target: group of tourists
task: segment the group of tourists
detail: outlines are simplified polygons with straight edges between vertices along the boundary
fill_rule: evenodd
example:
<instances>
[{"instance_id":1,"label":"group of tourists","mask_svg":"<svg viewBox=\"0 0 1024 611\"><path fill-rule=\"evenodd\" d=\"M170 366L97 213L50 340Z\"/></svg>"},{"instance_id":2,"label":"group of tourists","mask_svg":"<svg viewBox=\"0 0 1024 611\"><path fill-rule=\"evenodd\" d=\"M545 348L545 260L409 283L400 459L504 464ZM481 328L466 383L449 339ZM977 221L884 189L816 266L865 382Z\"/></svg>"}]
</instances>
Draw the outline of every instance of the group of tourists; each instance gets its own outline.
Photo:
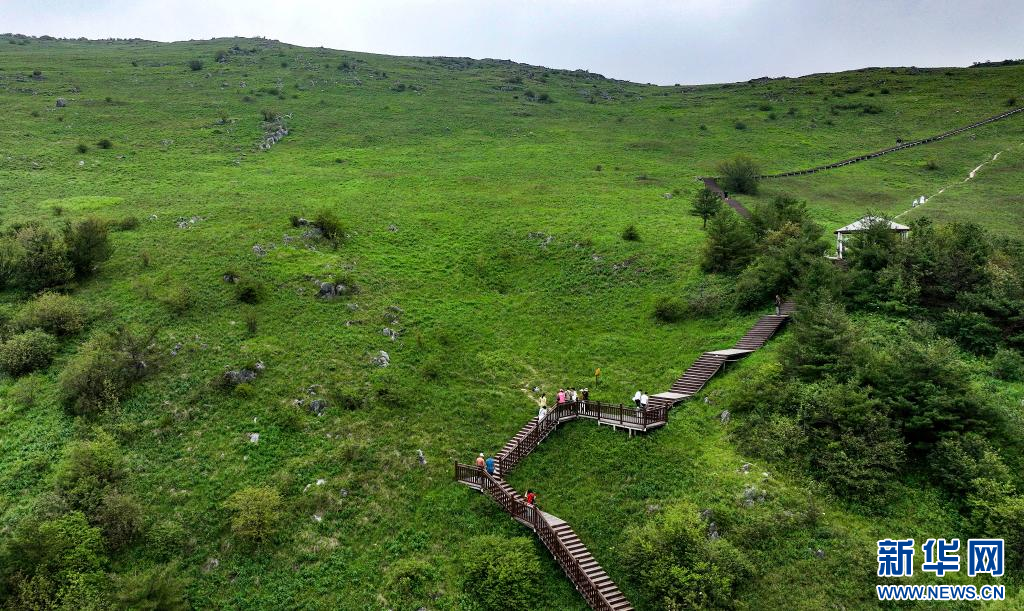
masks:
<instances>
[{"instance_id":1,"label":"group of tourists","mask_svg":"<svg viewBox=\"0 0 1024 611\"><path fill-rule=\"evenodd\" d=\"M638 409L646 409L649 401L649 397L645 390L637 390L633 397L633 401L635 405Z\"/></svg>"},{"instance_id":2,"label":"group of tourists","mask_svg":"<svg viewBox=\"0 0 1024 611\"><path fill-rule=\"evenodd\" d=\"M484 453L479 453L475 463L478 468L486 471L490 475L495 475L495 459L492 457L485 457ZM536 493L530 489L526 490L525 500L528 506L536 506Z\"/></svg>"}]
</instances>

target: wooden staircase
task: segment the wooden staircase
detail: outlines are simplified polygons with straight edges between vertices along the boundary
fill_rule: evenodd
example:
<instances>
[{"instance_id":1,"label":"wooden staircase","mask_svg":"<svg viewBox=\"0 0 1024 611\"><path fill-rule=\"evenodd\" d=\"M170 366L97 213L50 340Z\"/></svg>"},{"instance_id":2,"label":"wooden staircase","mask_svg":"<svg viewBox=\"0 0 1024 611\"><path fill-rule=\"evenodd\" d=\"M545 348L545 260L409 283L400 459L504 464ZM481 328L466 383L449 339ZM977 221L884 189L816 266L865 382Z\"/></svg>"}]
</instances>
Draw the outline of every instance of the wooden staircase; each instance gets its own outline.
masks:
<instances>
[{"instance_id":1,"label":"wooden staircase","mask_svg":"<svg viewBox=\"0 0 1024 611\"><path fill-rule=\"evenodd\" d=\"M455 464L456 480L489 496L514 519L533 530L558 562L576 588L592 608L601 611L631 611L633 607L598 563L566 522L531 505L504 480L504 476L512 470L563 422L580 418L592 419L602 424L643 432L667 424L667 411L680 402L698 393L725 364L745 357L762 346L787 322L795 307L792 301L780 306L780 314L763 315L733 348L703 353L672 386L671 390L651 397L646 410L589 401L562 403L551 408L544 419L532 418L511 438L495 456L495 474L489 474L474 465Z\"/></svg>"}]
</instances>

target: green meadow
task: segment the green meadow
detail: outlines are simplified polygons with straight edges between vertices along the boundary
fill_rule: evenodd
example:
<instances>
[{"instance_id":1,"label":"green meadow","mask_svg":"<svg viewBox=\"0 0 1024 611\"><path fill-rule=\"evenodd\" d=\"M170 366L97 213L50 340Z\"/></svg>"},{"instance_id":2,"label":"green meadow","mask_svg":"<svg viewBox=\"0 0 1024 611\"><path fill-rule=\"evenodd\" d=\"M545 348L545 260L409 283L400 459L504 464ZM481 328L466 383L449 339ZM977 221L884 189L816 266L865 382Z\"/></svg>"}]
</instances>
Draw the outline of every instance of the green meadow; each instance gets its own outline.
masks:
<instances>
[{"instance_id":1,"label":"green meadow","mask_svg":"<svg viewBox=\"0 0 1024 611\"><path fill-rule=\"evenodd\" d=\"M144 507L143 530L133 543L110 555L110 573L130 573L172 561L194 608L473 609L463 582L474 536L532 536L490 500L452 481L452 463L495 452L536 412L536 387L552 398L560 386L590 386L592 399L626 403L637 388L661 392L702 352L732 345L762 312L728 313L664 324L651 314L659 297L699 293L710 281L697 264L705 232L688 210L699 181L727 157L748 153L767 173L810 167L952 129L1019 105L1024 66L936 69L884 68L717 85L652 86L506 61L381 56L244 38L175 43L47 40L0 35L0 230L35 222L54 228L91 216L116 223L134 215L139 226L110 234L114 252L94 276L68 289L89 314L86 329L62 341L52 365L23 377L0 376L0 540L9 537L55 489L55 469L69 443L107 431L123 450L129 474L120 486ZM928 486L902 482L898 499L881 513L839 498L805 475L745 456L730 434L744 419L720 423L716 401L777 349L771 345L709 384L707 397L674 409L667 427L634 439L582 420L560 429L509 478L516 489L538 489L541 507L568 521L631 601L644 601L642 587L628 579L621 554L626 530L676 502L714 510L756 566L736 591L735 608L851 609L875 607L875 540L892 536L958 536L964 520L947 498ZM738 196L750 208L783 193L806 202L811 217L830 231L875 211L909 220L973 221L1001 236L1024 238L1024 114L946 140L816 175L764 181L757 196ZM159 367L115 406L92 416L72 416L61 405L58 379L85 340L121 326L153 331ZM282 523L268 542L249 544L232 532L228 497L246 486L271 486L282 495ZM536 609L584 609L583 601L539 542L532 543L543 567ZM347 238L334 246L290 222L292 215L311 219L325 209L340 218ZM1024 401L1024 385L994 381L978 358L975 381L1012 406ZM0 291L0 323L13 318L32 293L12 287ZM231 391L217 384L225 371L265 363L258 378ZM226 273L263 287L258 304L240 303ZM264 152L265 116L277 117L289 133ZM345 296L323 300L317 283L332 279L355 288ZM740 502L748 483L769 490L768 501L749 509ZM169 523L183 531L167 552L151 533ZM320 417L293 403L314 395L329 401ZM420 568L415 588L402 579L411 563ZM372 363L383 349L391 359L387 368ZM813 528L791 516L815 515ZM640 240L622 239L631 224Z\"/></svg>"}]
</instances>

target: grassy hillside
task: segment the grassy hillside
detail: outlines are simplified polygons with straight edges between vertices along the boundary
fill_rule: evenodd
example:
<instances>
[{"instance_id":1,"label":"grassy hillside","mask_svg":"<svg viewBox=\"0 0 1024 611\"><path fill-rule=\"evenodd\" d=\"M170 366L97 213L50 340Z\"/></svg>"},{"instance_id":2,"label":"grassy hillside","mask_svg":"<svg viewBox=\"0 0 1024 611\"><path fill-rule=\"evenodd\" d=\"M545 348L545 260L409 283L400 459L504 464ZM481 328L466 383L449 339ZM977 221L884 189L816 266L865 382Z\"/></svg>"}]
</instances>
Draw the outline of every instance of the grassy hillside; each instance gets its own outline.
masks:
<instances>
[{"instance_id":1,"label":"grassy hillside","mask_svg":"<svg viewBox=\"0 0 1024 611\"><path fill-rule=\"evenodd\" d=\"M748 152L769 172L801 168L942 131L1000 112L1018 94L1024 67L935 70L882 69L725 85L654 87L506 62L449 58L405 58L295 47L267 40L235 39L181 43L49 41L0 37L0 96L7 118L0 127L0 217L5 228L37 220L54 227L91 215L114 221L135 215L139 228L113 233L114 254L94 278L78 283L72 294L92 315L87 331L62 342L54 365L30 377L0 379L0 533L9 534L54 487L53 467L69 442L107 429L125 450L131 473L123 488L142 501L147 526L178 523L187 535L163 556L147 535L112 558L115 573L177 559L194 607L469 608L461 587L465 549L474 535L526 533L490 502L451 482L451 463L496 450L535 410L529 389L590 384L595 366L604 372L594 399L623 402L637 387L664 389L701 351L731 345L757 316L731 315L665 325L650 316L658 296L691 293L704 281L696 260L703 233L687 208L698 183L724 157ZM682 498L700 506L742 494L744 457L713 423L714 406L693 405L677 411L667 429L633 440L581 424L569 426L516 474L515 485L539 487L543 505L570 522L613 577L622 575L615 550L625 526L644 517L647 506ZM1020 236L1024 117L1019 116L943 142L827 173L766 182L752 205L782 191L802 199L826 227L845 225L868 209L902 213L913 198L953 186L911 214L978 221L998 232ZM829 577L871 568L873 540L909 528L920 534L956 530L957 513L929 491L908 490L902 506L879 518L815 493L827 526L817 533L794 530L780 550L765 549L760 573L740 590L745 606L857 607L871 603L870 579ZM155 331L162 367L115 408L91 418L69 416L60 404L56 378L85 339L125 323ZM281 491L285 521L274 541L253 548L233 536L225 500L244 486L267 484ZM539 608L582 608L582 601L538 544L544 570ZM312 217L324 208L336 212L350 237L337 248L304 236L288 217ZM805 504L810 483L795 475L771 474L781 512ZM267 367L257 380L234 392L216 387L221 374L258 360ZM428 565L426 587L404 594L395 578L409 559ZM226 272L263 284L265 295L258 305L239 304ZM335 278L359 286L359 293L331 300L318 299L316 282ZM319 417L292 405L316 386L331 406ZM12 317L30 294L11 288L0 293L0 319ZM263 117L278 117L289 133L267 151L257 150L269 128ZM391 355L386 369L370 362L382 349ZM965 184L969 171L1002 152ZM632 223L641 240L620 238ZM829 547L823 562L807 550Z\"/></svg>"}]
</instances>

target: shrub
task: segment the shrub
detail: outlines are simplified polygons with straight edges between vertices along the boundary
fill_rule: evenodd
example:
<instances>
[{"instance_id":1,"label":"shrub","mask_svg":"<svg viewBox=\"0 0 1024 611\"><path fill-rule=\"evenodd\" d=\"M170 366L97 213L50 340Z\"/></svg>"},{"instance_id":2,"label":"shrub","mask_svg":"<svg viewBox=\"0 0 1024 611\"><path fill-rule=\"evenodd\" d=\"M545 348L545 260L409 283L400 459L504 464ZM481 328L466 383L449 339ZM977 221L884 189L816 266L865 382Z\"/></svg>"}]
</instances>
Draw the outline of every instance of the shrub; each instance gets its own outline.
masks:
<instances>
[{"instance_id":1,"label":"shrub","mask_svg":"<svg viewBox=\"0 0 1024 611\"><path fill-rule=\"evenodd\" d=\"M431 585L437 578L437 570L432 564L421 559L411 558L403 558L394 563L388 572L387 582L389 590L404 596L417 597L424 597L430 594L428 590Z\"/></svg>"},{"instance_id":2,"label":"shrub","mask_svg":"<svg viewBox=\"0 0 1024 611\"><path fill-rule=\"evenodd\" d=\"M929 159L925 162L924 166L926 170L933 171L937 170L940 167L935 159Z\"/></svg>"},{"instance_id":3,"label":"shrub","mask_svg":"<svg viewBox=\"0 0 1024 611\"><path fill-rule=\"evenodd\" d=\"M12 284L17 280L20 264L20 254L18 246L15 240L7 236L0 236L0 289L4 289L7 285Z\"/></svg>"},{"instance_id":4,"label":"shrub","mask_svg":"<svg viewBox=\"0 0 1024 611\"><path fill-rule=\"evenodd\" d=\"M180 522L172 520L165 520L155 524L149 528L146 534L147 542L146 549L155 553L162 559L177 557L182 554L182 549L187 538L187 533L184 527Z\"/></svg>"},{"instance_id":5,"label":"shrub","mask_svg":"<svg viewBox=\"0 0 1024 611\"><path fill-rule=\"evenodd\" d=\"M99 264L109 259L113 250L109 240L107 223L97 218L91 217L73 224L66 224L64 228L64 238L67 248L68 258L75 272L78 277L85 277L95 272Z\"/></svg>"},{"instance_id":6,"label":"shrub","mask_svg":"<svg viewBox=\"0 0 1024 611\"><path fill-rule=\"evenodd\" d=\"M1015 97L1011 97L1006 100L1006 106L1011 107L1015 106L1017 103L1017 98Z\"/></svg>"},{"instance_id":7,"label":"shrub","mask_svg":"<svg viewBox=\"0 0 1024 611\"><path fill-rule=\"evenodd\" d=\"M106 543L112 551L118 551L126 547L134 541L142 531L143 517L143 510L141 504L132 496L120 493L110 489L105 494L91 521L102 529Z\"/></svg>"},{"instance_id":8,"label":"shrub","mask_svg":"<svg viewBox=\"0 0 1024 611\"><path fill-rule=\"evenodd\" d=\"M685 502L669 507L642 525L634 525L627 530L625 546L622 552L623 564L629 576L647 596L651 607L666 609L703 608L733 608L733 589L752 572L750 561L728 541L722 538L710 539L696 507Z\"/></svg>"},{"instance_id":9,"label":"shrub","mask_svg":"<svg viewBox=\"0 0 1024 611\"><path fill-rule=\"evenodd\" d=\"M685 317L687 309L686 304L679 298L672 296L662 296L656 302L654 308L654 315L657 320L668 323L677 322Z\"/></svg>"},{"instance_id":10,"label":"shrub","mask_svg":"<svg viewBox=\"0 0 1024 611\"><path fill-rule=\"evenodd\" d=\"M993 377L1008 381L1020 381L1024 380L1024 357L1021 353L1011 349L998 349L990 362Z\"/></svg>"},{"instance_id":11,"label":"shrub","mask_svg":"<svg viewBox=\"0 0 1024 611\"><path fill-rule=\"evenodd\" d=\"M72 507L83 511L90 515L95 514L102 504L107 493L124 479L128 471L127 462L123 451L108 433L100 432L93 439L72 441L65 447L63 455L54 470L54 479L57 491Z\"/></svg>"},{"instance_id":12,"label":"shrub","mask_svg":"<svg viewBox=\"0 0 1024 611\"><path fill-rule=\"evenodd\" d=\"M18 279L23 286L33 291L47 288L63 286L73 279L74 273L65 244L57 235L48 229L33 224L20 229L15 236L19 251Z\"/></svg>"},{"instance_id":13,"label":"shrub","mask_svg":"<svg viewBox=\"0 0 1024 611\"><path fill-rule=\"evenodd\" d=\"M79 143L76 147L76 151L81 154L85 154L89 149L87 145L83 143Z\"/></svg>"},{"instance_id":14,"label":"shrub","mask_svg":"<svg viewBox=\"0 0 1024 611\"><path fill-rule=\"evenodd\" d=\"M746 130L747 126L744 122L740 121L736 121L734 124L734 128L737 130Z\"/></svg>"},{"instance_id":15,"label":"shrub","mask_svg":"<svg viewBox=\"0 0 1024 611\"><path fill-rule=\"evenodd\" d=\"M264 297L265 291L263 283L258 280L251 278L244 278L237 281L234 286L236 299L241 303L254 304L261 302Z\"/></svg>"},{"instance_id":16,"label":"shrub","mask_svg":"<svg viewBox=\"0 0 1024 611\"><path fill-rule=\"evenodd\" d=\"M628 241L639 241L640 237L639 233L635 225L631 224L623 230L621 235L622 239Z\"/></svg>"},{"instance_id":17,"label":"shrub","mask_svg":"<svg viewBox=\"0 0 1024 611\"><path fill-rule=\"evenodd\" d=\"M276 120L280 115L278 111L271 109L264 109L259 112L264 122L272 122Z\"/></svg>"},{"instance_id":18,"label":"shrub","mask_svg":"<svg viewBox=\"0 0 1024 611\"><path fill-rule=\"evenodd\" d=\"M193 59L188 62L188 67L193 71L198 71L203 68L204 64L201 60L197 59Z\"/></svg>"},{"instance_id":19,"label":"shrub","mask_svg":"<svg viewBox=\"0 0 1024 611\"><path fill-rule=\"evenodd\" d=\"M790 336L783 345L780 358L786 372L805 381L813 381L826 376L844 379L851 373L852 365L851 361L856 345L857 338L850 320L841 304L829 300L811 304L802 304L794 317L794 322L790 330Z\"/></svg>"},{"instance_id":20,"label":"shrub","mask_svg":"<svg viewBox=\"0 0 1024 611\"><path fill-rule=\"evenodd\" d=\"M336 244L344 240L345 236L345 230L343 224L334 212L328 209L322 209L317 215L313 223L321 232L324 239Z\"/></svg>"},{"instance_id":21,"label":"shrub","mask_svg":"<svg viewBox=\"0 0 1024 611\"><path fill-rule=\"evenodd\" d=\"M228 57L228 52L225 50L219 50L215 53L214 58L215 62L221 63L226 61Z\"/></svg>"},{"instance_id":22,"label":"shrub","mask_svg":"<svg viewBox=\"0 0 1024 611\"><path fill-rule=\"evenodd\" d=\"M102 149L110 149L114 146L111 140L107 138L103 138L97 142L97 146Z\"/></svg>"},{"instance_id":23,"label":"shrub","mask_svg":"<svg viewBox=\"0 0 1024 611\"><path fill-rule=\"evenodd\" d=\"M67 336L76 334L84 328L86 320L85 313L79 304L69 296L57 293L47 292L40 295L23 307L14 318L13 325L16 329L24 331L30 329L38 328L56 336Z\"/></svg>"},{"instance_id":24,"label":"shrub","mask_svg":"<svg viewBox=\"0 0 1024 611\"><path fill-rule=\"evenodd\" d=\"M157 351L154 342L155 332L139 334L122 327L113 332L94 337L81 347L77 354L70 359L61 374L59 380L63 402L73 414L93 414L104 408L116 406L122 397L134 383L142 379L158 367Z\"/></svg>"},{"instance_id":25,"label":"shrub","mask_svg":"<svg viewBox=\"0 0 1024 611\"><path fill-rule=\"evenodd\" d=\"M463 556L467 559L463 589L486 610L497 610L534 608L540 591L539 580L542 574L541 565L532 541L524 537L507 538L495 535L476 536L470 541L469 548Z\"/></svg>"},{"instance_id":26,"label":"shrub","mask_svg":"<svg viewBox=\"0 0 1024 611\"><path fill-rule=\"evenodd\" d=\"M281 516L281 500L280 495L275 489L267 487L248 487L240 490L231 495L224 505L228 510L232 512L231 529L235 535L250 542L261 543L267 541L274 535Z\"/></svg>"},{"instance_id":27,"label":"shrub","mask_svg":"<svg viewBox=\"0 0 1024 611\"><path fill-rule=\"evenodd\" d=\"M179 315L182 314L191 308L195 301L194 293L190 286L186 284L177 284L168 287L159 294L158 300L172 312Z\"/></svg>"},{"instance_id":28,"label":"shrub","mask_svg":"<svg viewBox=\"0 0 1024 611\"><path fill-rule=\"evenodd\" d=\"M550 103L554 101L547 92L541 92L537 97L537 101L544 103Z\"/></svg>"},{"instance_id":29,"label":"shrub","mask_svg":"<svg viewBox=\"0 0 1024 611\"><path fill-rule=\"evenodd\" d=\"M22 375L45 367L49 365L57 351L58 346L54 337L40 329L32 329L13 336L0 344L0 370L14 376Z\"/></svg>"},{"instance_id":30,"label":"shrub","mask_svg":"<svg viewBox=\"0 0 1024 611\"><path fill-rule=\"evenodd\" d=\"M722 180L722 187L727 191L749 194L757 194L758 178L761 172L759 166L751 157L744 155L738 155L717 165L717 170Z\"/></svg>"},{"instance_id":31,"label":"shrub","mask_svg":"<svg viewBox=\"0 0 1024 611\"><path fill-rule=\"evenodd\" d=\"M150 568L141 572L136 572L126 575L120 575L116 581L117 589L115 596L119 608L158 611L186 611L191 608L188 602L185 591L187 582L177 577L177 567L174 563Z\"/></svg>"},{"instance_id":32,"label":"shrub","mask_svg":"<svg viewBox=\"0 0 1024 611\"><path fill-rule=\"evenodd\" d=\"M124 217L116 223L116 226L119 231L128 231L136 229L140 224L139 220L136 216L131 215Z\"/></svg>"},{"instance_id":33,"label":"shrub","mask_svg":"<svg viewBox=\"0 0 1024 611\"><path fill-rule=\"evenodd\" d=\"M883 95L887 95L890 94L890 90L887 88L884 88L880 89L879 93Z\"/></svg>"}]
</instances>

